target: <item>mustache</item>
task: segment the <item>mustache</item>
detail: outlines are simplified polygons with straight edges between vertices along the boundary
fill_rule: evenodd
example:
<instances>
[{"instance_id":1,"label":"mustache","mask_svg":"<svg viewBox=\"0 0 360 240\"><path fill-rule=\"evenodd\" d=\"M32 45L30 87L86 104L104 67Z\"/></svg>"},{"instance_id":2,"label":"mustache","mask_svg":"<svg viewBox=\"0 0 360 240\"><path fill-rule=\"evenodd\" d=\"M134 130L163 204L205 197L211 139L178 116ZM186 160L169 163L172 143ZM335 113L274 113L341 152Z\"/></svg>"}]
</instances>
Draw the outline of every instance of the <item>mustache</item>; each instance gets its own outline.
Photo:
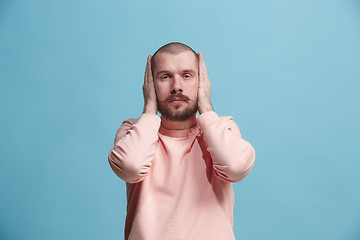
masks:
<instances>
[{"instance_id":1,"label":"mustache","mask_svg":"<svg viewBox=\"0 0 360 240\"><path fill-rule=\"evenodd\" d=\"M164 100L164 102L168 102L174 100L175 98L185 101L189 101L190 99L190 98L184 95L180 92L179 92L175 94L173 94L171 95Z\"/></svg>"}]
</instances>

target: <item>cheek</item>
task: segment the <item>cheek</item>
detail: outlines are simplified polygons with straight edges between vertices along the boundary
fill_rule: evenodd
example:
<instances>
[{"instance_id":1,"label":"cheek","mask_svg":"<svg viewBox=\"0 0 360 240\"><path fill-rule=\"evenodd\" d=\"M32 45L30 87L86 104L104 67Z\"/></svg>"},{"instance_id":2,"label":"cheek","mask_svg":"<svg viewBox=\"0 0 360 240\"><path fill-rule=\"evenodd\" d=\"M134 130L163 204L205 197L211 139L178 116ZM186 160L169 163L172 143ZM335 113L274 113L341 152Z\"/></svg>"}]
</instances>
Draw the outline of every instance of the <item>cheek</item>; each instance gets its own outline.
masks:
<instances>
[{"instance_id":1,"label":"cheek","mask_svg":"<svg viewBox=\"0 0 360 240\"><path fill-rule=\"evenodd\" d=\"M193 83L192 83L187 90L188 90L188 94L191 95L191 96L196 98L197 96L198 90L199 84L198 86L198 81L197 81Z\"/></svg>"},{"instance_id":2,"label":"cheek","mask_svg":"<svg viewBox=\"0 0 360 240\"><path fill-rule=\"evenodd\" d=\"M159 86L161 85L155 83L154 85L156 94L158 99L159 100L161 101L167 98L168 97L168 93L169 93L163 85Z\"/></svg>"}]
</instances>

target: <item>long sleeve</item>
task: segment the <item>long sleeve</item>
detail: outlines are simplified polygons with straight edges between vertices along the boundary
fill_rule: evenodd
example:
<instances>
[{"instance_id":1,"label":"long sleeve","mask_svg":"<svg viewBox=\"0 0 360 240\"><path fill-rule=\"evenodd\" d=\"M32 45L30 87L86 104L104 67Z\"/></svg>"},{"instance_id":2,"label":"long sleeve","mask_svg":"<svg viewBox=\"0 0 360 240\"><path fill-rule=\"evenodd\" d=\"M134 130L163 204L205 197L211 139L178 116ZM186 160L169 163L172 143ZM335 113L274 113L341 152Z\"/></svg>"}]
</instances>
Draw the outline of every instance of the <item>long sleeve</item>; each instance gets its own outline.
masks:
<instances>
[{"instance_id":1,"label":"long sleeve","mask_svg":"<svg viewBox=\"0 0 360 240\"><path fill-rule=\"evenodd\" d=\"M142 181L149 173L153 158L157 141L158 141L158 130L160 126L160 117L154 114L145 114L147 113L141 115L139 119L131 119L124 121L117 132L115 139L114 146L109 152L108 159L111 167L117 176L129 183L134 183Z\"/></svg>"},{"instance_id":2,"label":"long sleeve","mask_svg":"<svg viewBox=\"0 0 360 240\"><path fill-rule=\"evenodd\" d=\"M255 161L255 151L249 142L243 140L239 129L231 117L220 117L213 111L202 113L197 119L198 123L203 133L204 140L207 144L211 157L213 161L213 166L217 177L226 181L233 182L237 182L241 180L249 173L253 166Z\"/></svg>"}]
</instances>

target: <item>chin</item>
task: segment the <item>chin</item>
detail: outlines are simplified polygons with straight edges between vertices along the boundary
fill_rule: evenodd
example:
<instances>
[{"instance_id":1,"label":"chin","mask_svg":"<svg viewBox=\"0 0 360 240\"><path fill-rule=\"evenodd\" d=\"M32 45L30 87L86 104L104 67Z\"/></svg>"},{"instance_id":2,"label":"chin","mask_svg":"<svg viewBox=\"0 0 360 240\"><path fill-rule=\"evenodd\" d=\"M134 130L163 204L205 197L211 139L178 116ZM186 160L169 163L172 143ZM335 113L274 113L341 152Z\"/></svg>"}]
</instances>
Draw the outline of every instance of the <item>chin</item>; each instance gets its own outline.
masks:
<instances>
[{"instance_id":1,"label":"chin","mask_svg":"<svg viewBox=\"0 0 360 240\"><path fill-rule=\"evenodd\" d=\"M197 106L189 107L182 110L181 111L179 106L176 110L173 110L168 107L159 106L159 112L160 112L162 116L171 121L185 121L191 118L197 111Z\"/></svg>"}]
</instances>

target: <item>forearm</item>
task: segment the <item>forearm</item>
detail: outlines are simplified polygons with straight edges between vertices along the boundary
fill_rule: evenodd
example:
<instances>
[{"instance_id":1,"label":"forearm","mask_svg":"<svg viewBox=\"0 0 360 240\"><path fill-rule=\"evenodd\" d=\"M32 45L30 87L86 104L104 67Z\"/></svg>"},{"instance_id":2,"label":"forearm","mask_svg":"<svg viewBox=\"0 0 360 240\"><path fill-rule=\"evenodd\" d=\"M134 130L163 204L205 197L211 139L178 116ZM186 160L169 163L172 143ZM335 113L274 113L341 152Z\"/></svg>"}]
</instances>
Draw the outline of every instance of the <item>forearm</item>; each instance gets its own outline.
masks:
<instances>
[{"instance_id":1,"label":"forearm","mask_svg":"<svg viewBox=\"0 0 360 240\"><path fill-rule=\"evenodd\" d=\"M124 129L121 138L116 141L113 148L110 151L108 158L111 167L116 174L118 176L126 182L133 183L142 181L149 173L155 151L156 144L158 140L158 130L160 126L160 119L157 115L144 113L140 117L136 123L128 127L128 129Z\"/></svg>"},{"instance_id":2,"label":"forearm","mask_svg":"<svg viewBox=\"0 0 360 240\"><path fill-rule=\"evenodd\" d=\"M217 176L224 180L232 182L237 182L244 178L250 171L254 164L255 158L255 152L251 144L243 139L237 126L231 117L224 117L220 118L215 112L209 111L202 114L198 117L198 121L199 125L202 130L204 138L208 146L208 151L209 151L213 161L213 166Z\"/></svg>"}]
</instances>

